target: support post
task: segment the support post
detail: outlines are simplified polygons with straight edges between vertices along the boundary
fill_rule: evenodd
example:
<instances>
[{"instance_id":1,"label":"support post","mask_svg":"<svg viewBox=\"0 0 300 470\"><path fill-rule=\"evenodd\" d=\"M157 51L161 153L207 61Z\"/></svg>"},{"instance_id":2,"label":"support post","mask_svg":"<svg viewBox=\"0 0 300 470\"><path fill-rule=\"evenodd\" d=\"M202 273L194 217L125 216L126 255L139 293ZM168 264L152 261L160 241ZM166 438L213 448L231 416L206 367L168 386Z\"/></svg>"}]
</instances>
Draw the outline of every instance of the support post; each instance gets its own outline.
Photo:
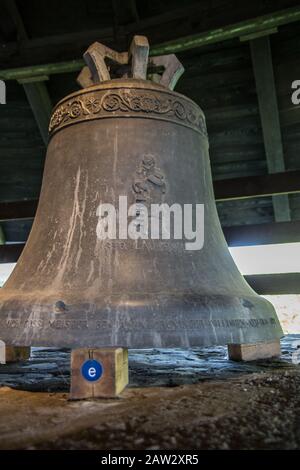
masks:
<instances>
[{"instance_id":1,"label":"support post","mask_svg":"<svg viewBox=\"0 0 300 470\"><path fill-rule=\"evenodd\" d=\"M285 165L278 107L270 43L269 36L264 36L250 41L251 54L256 84L263 136L269 173L283 172L285 169ZM288 195L272 196L275 221L290 221L291 219Z\"/></svg>"},{"instance_id":2,"label":"support post","mask_svg":"<svg viewBox=\"0 0 300 470\"><path fill-rule=\"evenodd\" d=\"M38 81L38 77L35 77L31 83L20 80L19 83L23 85L27 98L32 110L42 138L46 146L47 145L48 139L48 128L51 115L52 106L46 84L43 77L41 77L41 81Z\"/></svg>"},{"instance_id":3,"label":"support post","mask_svg":"<svg viewBox=\"0 0 300 470\"><path fill-rule=\"evenodd\" d=\"M0 224L0 245L5 245L6 240L5 239L5 235L2 227Z\"/></svg>"},{"instance_id":4,"label":"support post","mask_svg":"<svg viewBox=\"0 0 300 470\"><path fill-rule=\"evenodd\" d=\"M49 78L46 75L31 77L31 79L27 78L20 79L19 83L23 85L24 89L26 95L32 110L41 135L41 136L46 146L47 145L48 139L48 127L51 114L52 106L49 94L44 80ZM21 42L28 40L28 35L16 3L15 0L5 0L6 7L15 25L18 34L18 38Z\"/></svg>"},{"instance_id":5,"label":"support post","mask_svg":"<svg viewBox=\"0 0 300 470\"><path fill-rule=\"evenodd\" d=\"M280 342L279 340L272 340L274 341L256 343L252 344L228 344L228 355L230 360L235 361L252 361L262 359L272 358L280 356L281 353Z\"/></svg>"},{"instance_id":6,"label":"support post","mask_svg":"<svg viewBox=\"0 0 300 470\"><path fill-rule=\"evenodd\" d=\"M20 362L28 360L30 357L30 347L18 347L6 345L3 341L0 341L0 364L4 364L16 362Z\"/></svg>"},{"instance_id":7,"label":"support post","mask_svg":"<svg viewBox=\"0 0 300 470\"><path fill-rule=\"evenodd\" d=\"M110 398L117 397L125 388L128 383L128 350L121 348L111 348L99 349L83 348L72 350L71 357L71 383L70 398L74 399L97 398L95 397Z\"/></svg>"}]
</instances>

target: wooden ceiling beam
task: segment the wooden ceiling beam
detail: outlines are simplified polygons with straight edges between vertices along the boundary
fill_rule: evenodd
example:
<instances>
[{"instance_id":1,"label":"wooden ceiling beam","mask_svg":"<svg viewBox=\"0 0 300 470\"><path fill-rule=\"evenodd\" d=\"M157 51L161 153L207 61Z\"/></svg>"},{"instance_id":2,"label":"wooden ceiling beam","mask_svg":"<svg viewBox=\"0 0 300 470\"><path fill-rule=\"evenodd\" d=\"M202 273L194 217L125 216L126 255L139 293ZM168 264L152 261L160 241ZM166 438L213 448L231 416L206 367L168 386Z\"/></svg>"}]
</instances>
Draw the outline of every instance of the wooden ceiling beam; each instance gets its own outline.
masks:
<instances>
[{"instance_id":1,"label":"wooden ceiling beam","mask_svg":"<svg viewBox=\"0 0 300 470\"><path fill-rule=\"evenodd\" d=\"M1 245L0 243L0 264L11 263L16 263L18 260L24 248L25 244L26 243L13 243L11 244L7 244Z\"/></svg>"},{"instance_id":2,"label":"wooden ceiling beam","mask_svg":"<svg viewBox=\"0 0 300 470\"><path fill-rule=\"evenodd\" d=\"M40 65L34 65L26 67L22 67L4 70L0 70L0 79L5 80L18 80L29 79L33 77L44 75L48 76L54 74L61 74L68 73L77 72L82 69L85 64L84 59L77 59L79 60L74 60L56 63Z\"/></svg>"},{"instance_id":3,"label":"wooden ceiling beam","mask_svg":"<svg viewBox=\"0 0 300 470\"><path fill-rule=\"evenodd\" d=\"M215 199L218 201L224 201L257 197L263 197L275 195L285 195L300 192L300 170L296 170L258 176L243 177L231 179L218 180L214 181L214 185Z\"/></svg>"},{"instance_id":4,"label":"wooden ceiling beam","mask_svg":"<svg viewBox=\"0 0 300 470\"><path fill-rule=\"evenodd\" d=\"M28 54L32 59L32 63L36 63L39 57L44 57L53 50L52 58L58 52L58 46L70 54L81 54L90 43L96 40L103 42L108 46L114 45L114 48L126 48L129 35L140 33L147 34L147 27L159 26L171 20L182 19L183 12L180 10L141 21L137 24L126 26L119 32L117 44L114 38L114 28L99 30L33 39L23 40L21 51L18 57L19 48L16 43L9 43L0 50L0 58L3 63L13 57L18 58L18 62L24 60L28 61ZM300 6L279 11L223 27L206 31L190 36L181 37L174 40L155 45L150 48L150 56L155 56L181 52L187 50L221 42L230 39L239 38L246 34L258 32L264 29L273 28L300 20ZM41 65L31 65L27 67L0 70L0 79L6 80L32 76L36 75L38 71L35 67L42 68L42 73L48 75L56 73L66 73L69 66L71 71L79 71L84 63L80 60L72 60L63 63L57 62ZM192 13L186 8L186 16Z\"/></svg>"},{"instance_id":5,"label":"wooden ceiling beam","mask_svg":"<svg viewBox=\"0 0 300 470\"><path fill-rule=\"evenodd\" d=\"M212 44L230 39L239 38L245 35L256 33L263 30L273 28L300 20L300 6L299 6L279 11L244 21L239 22L231 25L215 29L210 31L192 35L163 43L150 49L153 55L158 55L176 53L195 48L201 47L205 45Z\"/></svg>"},{"instance_id":6,"label":"wooden ceiling beam","mask_svg":"<svg viewBox=\"0 0 300 470\"><path fill-rule=\"evenodd\" d=\"M0 202L0 220L14 220L21 219L34 218L37 209L38 203L38 199L28 200L12 202Z\"/></svg>"},{"instance_id":7,"label":"wooden ceiling beam","mask_svg":"<svg viewBox=\"0 0 300 470\"><path fill-rule=\"evenodd\" d=\"M220 202L224 201L237 200L256 197L263 197L270 196L274 194L282 194L300 193L300 170L294 170L281 173L271 174L259 176L245 177L221 180L217 180L213 182L214 187L215 199ZM7 202L0 202L0 220L7 220L33 218L37 208L38 200L23 200L25 201Z\"/></svg>"},{"instance_id":8,"label":"wooden ceiling beam","mask_svg":"<svg viewBox=\"0 0 300 470\"><path fill-rule=\"evenodd\" d=\"M249 225L225 227L222 228L227 243L229 247L253 246L260 245L280 244L287 243L300 243L300 221L293 221L291 222L285 222L257 224ZM9 256L13 256L16 261L15 254L16 253L20 254L21 248L15 250L9 247L7 252L4 249L3 253L7 253ZM11 242L11 243L4 246L8 247L18 245L20 244ZM25 244L21 243L22 248ZM1 240L5 243L5 239ZM3 262L9 262L7 261L2 261Z\"/></svg>"},{"instance_id":9,"label":"wooden ceiling beam","mask_svg":"<svg viewBox=\"0 0 300 470\"><path fill-rule=\"evenodd\" d=\"M282 222L276 222L259 224L222 227L225 238L229 247L242 246L266 245L270 244L293 243L300 242L300 221Z\"/></svg>"},{"instance_id":10,"label":"wooden ceiling beam","mask_svg":"<svg viewBox=\"0 0 300 470\"><path fill-rule=\"evenodd\" d=\"M286 222L275 222L259 224L243 225L226 227L222 227L225 238L229 247L263 245L275 244L292 243L300 243L300 220L296 221ZM3 242L6 242L3 237Z\"/></svg>"},{"instance_id":11,"label":"wooden ceiling beam","mask_svg":"<svg viewBox=\"0 0 300 470\"><path fill-rule=\"evenodd\" d=\"M300 273L284 273L282 274L270 274L248 275L244 276L246 280L253 289L256 292L261 295L281 295L300 294Z\"/></svg>"}]
</instances>

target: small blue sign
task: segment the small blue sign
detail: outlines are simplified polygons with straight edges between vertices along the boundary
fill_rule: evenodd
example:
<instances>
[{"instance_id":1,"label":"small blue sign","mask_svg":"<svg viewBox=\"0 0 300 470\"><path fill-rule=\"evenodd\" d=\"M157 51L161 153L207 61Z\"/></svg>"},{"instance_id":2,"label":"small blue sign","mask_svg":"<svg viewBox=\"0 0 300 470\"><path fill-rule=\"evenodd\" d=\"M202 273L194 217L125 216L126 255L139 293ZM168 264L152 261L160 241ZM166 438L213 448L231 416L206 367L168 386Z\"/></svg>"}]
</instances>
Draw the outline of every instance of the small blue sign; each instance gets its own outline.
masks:
<instances>
[{"instance_id":1,"label":"small blue sign","mask_svg":"<svg viewBox=\"0 0 300 470\"><path fill-rule=\"evenodd\" d=\"M103 373L103 369L102 364L95 360L87 360L83 365L81 369L82 376L88 381L93 382L99 380Z\"/></svg>"}]
</instances>

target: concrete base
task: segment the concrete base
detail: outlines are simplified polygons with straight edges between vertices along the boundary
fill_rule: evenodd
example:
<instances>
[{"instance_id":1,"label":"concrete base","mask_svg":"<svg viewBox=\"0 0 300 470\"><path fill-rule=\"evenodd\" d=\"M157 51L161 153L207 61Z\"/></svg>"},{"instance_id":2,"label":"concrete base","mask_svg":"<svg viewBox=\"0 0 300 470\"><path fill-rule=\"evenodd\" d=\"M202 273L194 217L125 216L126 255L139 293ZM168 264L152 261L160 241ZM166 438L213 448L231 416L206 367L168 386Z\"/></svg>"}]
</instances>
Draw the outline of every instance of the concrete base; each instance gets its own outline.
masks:
<instances>
[{"instance_id":1,"label":"concrete base","mask_svg":"<svg viewBox=\"0 0 300 470\"><path fill-rule=\"evenodd\" d=\"M273 340L275 341L257 343L253 344L228 344L228 351L229 359L235 361L250 361L275 357L279 357L281 353L280 342L279 340Z\"/></svg>"},{"instance_id":2,"label":"concrete base","mask_svg":"<svg viewBox=\"0 0 300 470\"><path fill-rule=\"evenodd\" d=\"M75 399L94 398L99 397L112 398L118 396L124 389L128 383L128 350L120 348L92 349L85 348L72 350L71 356L71 381L70 398Z\"/></svg>"},{"instance_id":3,"label":"concrete base","mask_svg":"<svg viewBox=\"0 0 300 470\"><path fill-rule=\"evenodd\" d=\"M5 364L15 362L19 362L28 360L30 356L30 347L18 347L10 346L6 345L3 341L0 341L0 364Z\"/></svg>"}]
</instances>

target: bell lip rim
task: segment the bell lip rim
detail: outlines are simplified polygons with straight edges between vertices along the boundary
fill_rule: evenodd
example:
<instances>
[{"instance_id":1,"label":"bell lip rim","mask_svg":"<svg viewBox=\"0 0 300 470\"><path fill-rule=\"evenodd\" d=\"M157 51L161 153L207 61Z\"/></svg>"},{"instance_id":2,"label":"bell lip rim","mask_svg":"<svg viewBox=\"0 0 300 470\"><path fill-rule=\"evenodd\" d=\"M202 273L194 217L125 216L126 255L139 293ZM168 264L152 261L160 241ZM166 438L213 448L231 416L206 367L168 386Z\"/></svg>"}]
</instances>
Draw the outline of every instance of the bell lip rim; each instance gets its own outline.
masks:
<instances>
[{"instance_id":1,"label":"bell lip rim","mask_svg":"<svg viewBox=\"0 0 300 470\"><path fill-rule=\"evenodd\" d=\"M205 118L204 112L200 106L194 101L190 98L183 94L167 88L160 84L154 82L150 80L145 80L132 78L126 79L122 78L118 79L107 80L95 85L78 90L67 95L57 102L51 110L51 117L58 107L66 101L87 93L100 90L110 89L135 88L156 91L161 92L175 96L174 95L191 103L195 106L200 110L203 117ZM143 86L136 86L138 85L145 85Z\"/></svg>"}]
</instances>

